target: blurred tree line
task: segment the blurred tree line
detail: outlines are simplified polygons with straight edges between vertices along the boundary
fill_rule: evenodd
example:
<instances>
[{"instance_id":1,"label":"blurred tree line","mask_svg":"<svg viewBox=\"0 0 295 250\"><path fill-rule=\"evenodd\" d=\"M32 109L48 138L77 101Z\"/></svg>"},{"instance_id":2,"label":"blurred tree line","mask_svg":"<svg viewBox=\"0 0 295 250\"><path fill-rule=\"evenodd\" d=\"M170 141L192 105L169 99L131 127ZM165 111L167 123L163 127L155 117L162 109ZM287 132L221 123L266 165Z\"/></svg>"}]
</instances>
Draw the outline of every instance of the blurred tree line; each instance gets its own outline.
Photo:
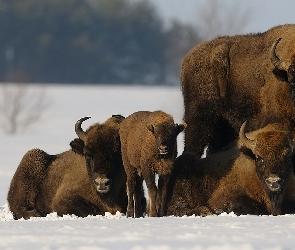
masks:
<instances>
[{"instance_id":1,"label":"blurred tree line","mask_svg":"<svg viewBox=\"0 0 295 250\"><path fill-rule=\"evenodd\" d=\"M167 28L151 3L146 0L131 1L127 0L72 0L68 1L54 0L0 0L0 82L7 82L70 83L90 83L166 84L178 84L181 60L187 51L201 40L196 30L191 26L175 21Z\"/></svg>"}]
</instances>

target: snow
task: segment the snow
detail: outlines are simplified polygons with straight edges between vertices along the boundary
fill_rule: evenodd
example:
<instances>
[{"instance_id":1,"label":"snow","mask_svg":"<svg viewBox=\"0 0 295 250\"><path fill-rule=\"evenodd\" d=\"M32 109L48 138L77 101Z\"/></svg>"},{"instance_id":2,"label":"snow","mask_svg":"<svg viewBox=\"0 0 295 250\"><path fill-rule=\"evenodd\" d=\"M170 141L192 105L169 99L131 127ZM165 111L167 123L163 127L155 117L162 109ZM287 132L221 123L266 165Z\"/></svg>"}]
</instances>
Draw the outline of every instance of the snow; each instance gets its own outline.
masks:
<instances>
[{"instance_id":1,"label":"snow","mask_svg":"<svg viewBox=\"0 0 295 250\"><path fill-rule=\"evenodd\" d=\"M46 217L14 221L7 205L6 197L10 181L23 155L31 148L38 147L52 154L58 153L69 149L69 143L75 136L74 125L77 120L85 116L93 117L82 124L85 129L90 125L96 122L102 122L113 114L121 114L126 116L138 110L154 110L161 109L174 116L175 122L182 122L183 110L180 87L107 86L96 86L92 85L80 86L73 86L47 85L46 94L50 104L41 121L29 129L26 133L12 136L0 134L1 141L0 148L0 206L0 230L0 249L7 249L120 249L143 250L157 249L161 250L180 249L209 250L231 250L235 249L244 250L264 249L277 250L294 249L295 241L295 215L271 216L256 216L252 215L238 216L232 213L217 216L197 217L193 216L153 218L148 217L135 219L125 217L125 215L118 212L114 215L107 213L103 216L90 216L83 218L71 215L65 215L59 218L54 212ZM183 135L178 137L179 153L183 150ZM30 87L35 91L41 88L38 84Z\"/></svg>"}]
</instances>

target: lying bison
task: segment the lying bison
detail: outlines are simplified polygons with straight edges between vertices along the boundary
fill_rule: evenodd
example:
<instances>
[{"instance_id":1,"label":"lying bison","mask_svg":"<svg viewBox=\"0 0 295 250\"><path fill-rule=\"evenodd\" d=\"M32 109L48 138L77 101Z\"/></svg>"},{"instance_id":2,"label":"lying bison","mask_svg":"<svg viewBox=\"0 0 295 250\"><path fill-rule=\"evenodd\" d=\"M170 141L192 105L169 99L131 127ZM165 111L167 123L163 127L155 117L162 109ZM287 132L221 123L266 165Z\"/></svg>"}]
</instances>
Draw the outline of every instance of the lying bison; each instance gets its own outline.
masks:
<instances>
[{"instance_id":1,"label":"lying bison","mask_svg":"<svg viewBox=\"0 0 295 250\"><path fill-rule=\"evenodd\" d=\"M191 50L185 57L182 64L181 81L185 110L184 119L188 126L185 132L185 151L195 152L200 158L205 146L209 145L209 152L213 153L219 150L232 140L237 138L240 127L245 120L249 120L247 131L252 131L264 127L267 123L282 122L294 128L294 110L295 58L295 25L283 25L271 29L263 33L244 35L218 37L214 40L202 43Z\"/></svg>"},{"instance_id":2,"label":"lying bison","mask_svg":"<svg viewBox=\"0 0 295 250\"><path fill-rule=\"evenodd\" d=\"M119 132L121 141L123 163L127 176L127 192L128 198L127 217L137 217L141 214L140 207L140 201L143 178L146 183L150 200L149 205L149 216L162 216L164 211L164 206L166 198L166 187L172 168L174 160L177 155L177 143L176 139L178 134L185 129L186 124L175 124L173 118L169 115L162 111L148 112L150 111L139 111L129 116L121 123ZM158 186L158 190L155 183L155 173L159 175ZM158 210L156 207L156 202L157 198L159 203Z\"/></svg>"},{"instance_id":3,"label":"lying bison","mask_svg":"<svg viewBox=\"0 0 295 250\"><path fill-rule=\"evenodd\" d=\"M178 216L187 215L206 215L215 213L219 213L223 211L228 213L232 211L239 215L244 214L268 214L277 215L295 212L295 179L292 169L292 164L291 157L294 147L293 135L286 129L277 124L269 125L261 129L254 132L248 133L246 138L244 133L245 125L244 123L240 130L239 143L239 147L235 145L224 151L211 155L204 159L200 159L193 153L187 152L177 158L168 188L169 192L167 195L167 215L174 215Z\"/></svg>"},{"instance_id":4,"label":"lying bison","mask_svg":"<svg viewBox=\"0 0 295 250\"><path fill-rule=\"evenodd\" d=\"M27 152L21 161L12 179L7 197L10 210L13 212L15 219L23 218L27 219L33 216L46 216L47 213L55 212L59 215L68 214L73 214L83 217L90 215L104 214L106 212L114 213L117 211L125 212L127 204L126 185L126 176L122 162L119 134L119 126L123 119L120 115L109 118L104 124L95 124L90 126L85 133L81 127L82 122L90 117L83 118L76 122L75 130L78 138L71 142L71 150L55 155L50 155L39 149L34 149Z\"/></svg>"}]
</instances>

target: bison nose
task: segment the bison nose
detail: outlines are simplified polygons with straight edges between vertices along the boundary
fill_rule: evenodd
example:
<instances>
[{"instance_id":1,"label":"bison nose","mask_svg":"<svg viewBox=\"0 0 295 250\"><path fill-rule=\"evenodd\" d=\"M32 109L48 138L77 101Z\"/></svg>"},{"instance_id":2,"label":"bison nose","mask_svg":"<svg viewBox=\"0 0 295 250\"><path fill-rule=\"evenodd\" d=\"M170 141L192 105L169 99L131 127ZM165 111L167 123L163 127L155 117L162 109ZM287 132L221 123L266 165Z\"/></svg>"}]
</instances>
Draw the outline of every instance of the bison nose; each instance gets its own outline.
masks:
<instances>
[{"instance_id":1,"label":"bison nose","mask_svg":"<svg viewBox=\"0 0 295 250\"><path fill-rule=\"evenodd\" d=\"M99 177L94 180L94 183L98 192L101 193L108 193L110 191L111 187L111 180L107 178L101 178Z\"/></svg>"},{"instance_id":2,"label":"bison nose","mask_svg":"<svg viewBox=\"0 0 295 250\"><path fill-rule=\"evenodd\" d=\"M276 175L273 175L269 177L265 180L267 185L270 190L276 192L274 191L279 191L281 188L282 181L280 177Z\"/></svg>"},{"instance_id":3,"label":"bison nose","mask_svg":"<svg viewBox=\"0 0 295 250\"><path fill-rule=\"evenodd\" d=\"M167 154L168 152L169 147L165 145L160 145L158 149L159 149L160 154Z\"/></svg>"}]
</instances>

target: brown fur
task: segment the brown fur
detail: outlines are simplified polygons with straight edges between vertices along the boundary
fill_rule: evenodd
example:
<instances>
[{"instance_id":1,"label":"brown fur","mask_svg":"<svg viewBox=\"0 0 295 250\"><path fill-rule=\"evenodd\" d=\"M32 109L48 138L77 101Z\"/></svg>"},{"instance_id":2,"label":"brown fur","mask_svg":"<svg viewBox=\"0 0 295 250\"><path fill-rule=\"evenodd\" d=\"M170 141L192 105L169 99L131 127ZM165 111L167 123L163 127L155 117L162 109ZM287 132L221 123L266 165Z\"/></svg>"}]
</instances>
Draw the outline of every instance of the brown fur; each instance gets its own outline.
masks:
<instances>
[{"instance_id":1,"label":"brown fur","mask_svg":"<svg viewBox=\"0 0 295 250\"><path fill-rule=\"evenodd\" d=\"M122 157L127 177L127 191L128 199L127 216L130 217L137 217L141 214L137 204L141 194L139 192L143 179L146 183L150 200L149 205L149 216L157 216L156 199L159 199L158 215L161 216L164 212L163 207L166 197L166 187L171 171L174 160L177 155L177 144L176 139L178 134L185 128L184 124L179 125L174 123L173 117L161 111L150 112L148 111L139 111L129 116L121 123L120 130L119 129L122 149ZM158 191L155 182L155 173L159 174ZM165 151L165 155L160 153Z\"/></svg>"},{"instance_id":2,"label":"brown fur","mask_svg":"<svg viewBox=\"0 0 295 250\"><path fill-rule=\"evenodd\" d=\"M9 206L14 215L15 219L23 218L27 219L33 216L46 216L47 213L55 212L59 215L68 214L73 214L83 217L90 215L104 214L106 212L114 213L117 211L125 212L127 204L126 185L126 175L123 167L120 150L119 130L119 126L123 118L117 116L108 119L105 123L91 125L86 132L87 136L84 140L76 139L71 142L72 150L67 151L57 155L50 155L39 149L34 149L27 152L21 161L12 179L7 197ZM111 188L107 193L100 193L104 189ZM107 181L112 182L109 187Z\"/></svg>"},{"instance_id":3,"label":"brown fur","mask_svg":"<svg viewBox=\"0 0 295 250\"><path fill-rule=\"evenodd\" d=\"M202 216L215 213L226 212L234 212L239 215L242 214L269 214L276 215L295 212L295 179L292 169L291 155L295 143L290 140L291 136L289 132L285 130L270 130L269 127L247 137L255 136L255 146L253 151L246 147L240 142L240 146L234 145L229 149L211 155L204 159L200 159L195 154L188 152L184 153L176 159L170 182L168 186L169 193L167 195L167 215L173 215L180 216L193 214ZM282 179L273 185L280 185L282 189L275 191L271 191L266 181L270 177L274 177L278 176Z\"/></svg>"},{"instance_id":4,"label":"brown fur","mask_svg":"<svg viewBox=\"0 0 295 250\"><path fill-rule=\"evenodd\" d=\"M269 123L280 122L287 124L290 128L294 128L294 106L295 62L295 25L283 25L271 29L263 33L255 34L219 37L211 41L205 42L195 47L185 56L182 66L181 79L185 110L184 119L188 126L185 132L185 151L195 152L200 158L206 145L209 145L209 152L214 153L221 149L228 143L236 138L241 124L246 120L250 121L248 131L252 131L263 127ZM282 38L276 47L275 52L284 64L284 69L271 63L272 46L278 38Z\"/></svg>"}]
</instances>

